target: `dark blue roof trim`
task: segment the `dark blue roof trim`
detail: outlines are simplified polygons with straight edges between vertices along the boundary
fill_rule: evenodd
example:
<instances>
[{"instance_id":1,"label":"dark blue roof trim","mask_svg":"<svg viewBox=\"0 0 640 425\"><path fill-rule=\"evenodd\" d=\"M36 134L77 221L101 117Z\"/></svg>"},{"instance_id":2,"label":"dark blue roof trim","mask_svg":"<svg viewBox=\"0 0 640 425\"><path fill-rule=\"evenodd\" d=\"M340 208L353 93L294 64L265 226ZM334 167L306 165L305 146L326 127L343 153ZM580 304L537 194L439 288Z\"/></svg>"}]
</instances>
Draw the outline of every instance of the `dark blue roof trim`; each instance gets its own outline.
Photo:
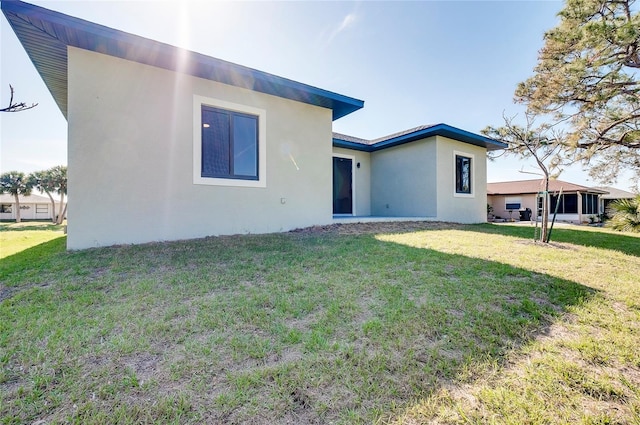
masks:
<instances>
[{"instance_id":1,"label":"dark blue roof trim","mask_svg":"<svg viewBox=\"0 0 640 425\"><path fill-rule=\"evenodd\" d=\"M429 127L386 139L379 140L375 143L371 144L364 144L340 139L339 137L333 137L333 146L343 148L368 152L373 152L384 149L419 140L434 136L441 136L449 138L473 145L483 147L489 150L497 150L506 148L507 144L487 137L456 128L445 124L438 124Z\"/></svg>"},{"instance_id":2,"label":"dark blue roof trim","mask_svg":"<svg viewBox=\"0 0 640 425\"><path fill-rule=\"evenodd\" d=\"M373 152L372 146L359 143L342 140L334 137L333 140L333 146L336 147L343 148L360 151L367 152Z\"/></svg>"},{"instance_id":3,"label":"dark blue roof trim","mask_svg":"<svg viewBox=\"0 0 640 425\"><path fill-rule=\"evenodd\" d=\"M67 111L67 46L72 46L174 71L179 71L190 75L331 109L335 120L363 107L363 101L229 62L114 29L16 0L2 0L0 7L39 73L65 116Z\"/></svg>"}]
</instances>

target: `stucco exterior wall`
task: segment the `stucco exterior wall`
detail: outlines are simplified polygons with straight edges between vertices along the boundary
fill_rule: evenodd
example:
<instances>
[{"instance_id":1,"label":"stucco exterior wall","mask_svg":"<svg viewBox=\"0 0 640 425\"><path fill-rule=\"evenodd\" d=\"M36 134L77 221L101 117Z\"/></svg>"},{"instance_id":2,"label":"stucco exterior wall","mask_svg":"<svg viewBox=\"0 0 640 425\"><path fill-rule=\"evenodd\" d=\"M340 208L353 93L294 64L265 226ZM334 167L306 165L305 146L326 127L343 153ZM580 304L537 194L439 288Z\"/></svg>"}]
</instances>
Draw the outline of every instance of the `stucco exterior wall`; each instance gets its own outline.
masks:
<instances>
[{"instance_id":1,"label":"stucco exterior wall","mask_svg":"<svg viewBox=\"0 0 640 425\"><path fill-rule=\"evenodd\" d=\"M435 217L437 213L437 194L436 139L432 137L371 153L371 214L377 216L400 217Z\"/></svg>"},{"instance_id":2,"label":"stucco exterior wall","mask_svg":"<svg viewBox=\"0 0 640 425\"><path fill-rule=\"evenodd\" d=\"M494 209L493 215L497 218L519 220L519 211L514 210L511 216L505 207L507 202L514 202L519 198L521 201L521 211L529 207L532 212L532 220L539 219L537 215L537 194L522 194L520 195L488 195L488 201ZM561 222L565 222L579 224L583 222L588 222L590 216L594 216L594 214L582 214L582 199L580 194L578 201L578 213L558 213L556 217L556 221ZM549 209L549 219L553 218L554 210Z\"/></svg>"},{"instance_id":3,"label":"stucco exterior wall","mask_svg":"<svg viewBox=\"0 0 640 425\"><path fill-rule=\"evenodd\" d=\"M528 208L532 211L532 219L535 219L535 215L537 214L537 209L536 194L523 194L521 195L494 195L488 196L488 202L493 208L493 212L494 216L504 219L509 219L510 215L506 207L507 202L521 202L521 210ZM513 211L511 217L514 219L519 219L519 211Z\"/></svg>"},{"instance_id":4,"label":"stucco exterior wall","mask_svg":"<svg viewBox=\"0 0 640 425\"><path fill-rule=\"evenodd\" d=\"M68 53L68 122L69 126L68 159L69 199L68 248L75 249L106 245L192 238L210 235L272 232L332 222L331 180L332 123L331 110L214 82L104 55L70 47ZM207 97L266 110L266 153L266 183L266 187L236 187L193 184L194 96Z\"/></svg>"},{"instance_id":5,"label":"stucco exterior wall","mask_svg":"<svg viewBox=\"0 0 640 425\"><path fill-rule=\"evenodd\" d=\"M53 218L52 207L50 203L20 202L20 210L21 220L50 220ZM0 220L16 220L16 206L15 202L2 202L2 204L11 205L11 213L6 213L0 212ZM60 207L58 202L56 202L56 211L58 211Z\"/></svg>"},{"instance_id":6,"label":"stucco exterior wall","mask_svg":"<svg viewBox=\"0 0 640 425\"><path fill-rule=\"evenodd\" d=\"M486 208L487 203L486 188L487 183L486 158L486 152L485 148L457 141L437 135L437 161L438 165L437 174L437 217L441 220L463 223L475 223L486 222L487 215ZM472 190L470 195L455 194L455 157L456 153L471 157L472 174L471 178Z\"/></svg>"},{"instance_id":7,"label":"stucco exterior wall","mask_svg":"<svg viewBox=\"0 0 640 425\"><path fill-rule=\"evenodd\" d=\"M333 155L342 155L348 157L353 157L354 186L353 190L355 199L355 207L353 216L371 216L371 153L335 147L333 147ZM357 166L358 162L360 165L359 169Z\"/></svg>"}]
</instances>

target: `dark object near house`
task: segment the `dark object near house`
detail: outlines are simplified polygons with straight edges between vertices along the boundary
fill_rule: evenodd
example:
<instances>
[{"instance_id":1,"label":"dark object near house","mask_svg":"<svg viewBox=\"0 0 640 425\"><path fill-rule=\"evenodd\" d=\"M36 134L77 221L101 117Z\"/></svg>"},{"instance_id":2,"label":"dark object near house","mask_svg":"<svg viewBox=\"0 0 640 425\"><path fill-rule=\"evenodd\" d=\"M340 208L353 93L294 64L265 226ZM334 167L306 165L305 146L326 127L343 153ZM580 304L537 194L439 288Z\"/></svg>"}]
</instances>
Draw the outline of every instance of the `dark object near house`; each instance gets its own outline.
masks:
<instances>
[{"instance_id":1,"label":"dark object near house","mask_svg":"<svg viewBox=\"0 0 640 425\"><path fill-rule=\"evenodd\" d=\"M519 211L521 221L529 221L531 220L532 210L529 208L527 208L524 210Z\"/></svg>"}]
</instances>

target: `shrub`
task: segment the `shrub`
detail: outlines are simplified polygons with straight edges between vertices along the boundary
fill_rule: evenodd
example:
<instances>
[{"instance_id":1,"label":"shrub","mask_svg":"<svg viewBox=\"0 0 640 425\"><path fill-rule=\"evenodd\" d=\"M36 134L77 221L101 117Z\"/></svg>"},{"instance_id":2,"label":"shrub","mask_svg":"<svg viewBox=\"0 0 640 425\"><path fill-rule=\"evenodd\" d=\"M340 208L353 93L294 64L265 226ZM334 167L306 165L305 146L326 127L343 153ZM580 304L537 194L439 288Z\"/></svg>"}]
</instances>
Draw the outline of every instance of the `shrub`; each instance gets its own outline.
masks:
<instances>
[{"instance_id":1,"label":"shrub","mask_svg":"<svg viewBox=\"0 0 640 425\"><path fill-rule=\"evenodd\" d=\"M638 195L634 198L630 199L621 199L610 204L609 216L612 218L607 222L608 226L615 230L630 232L640 232L640 195Z\"/></svg>"}]
</instances>

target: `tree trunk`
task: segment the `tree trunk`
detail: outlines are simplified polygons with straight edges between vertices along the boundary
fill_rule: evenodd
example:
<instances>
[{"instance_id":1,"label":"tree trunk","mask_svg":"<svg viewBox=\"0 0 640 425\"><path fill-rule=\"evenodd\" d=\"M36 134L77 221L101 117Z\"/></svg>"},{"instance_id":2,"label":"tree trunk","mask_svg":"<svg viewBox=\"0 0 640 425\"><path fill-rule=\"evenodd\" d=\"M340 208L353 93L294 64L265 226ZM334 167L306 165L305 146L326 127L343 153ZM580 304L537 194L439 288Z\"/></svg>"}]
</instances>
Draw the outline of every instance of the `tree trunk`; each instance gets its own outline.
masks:
<instances>
[{"instance_id":1,"label":"tree trunk","mask_svg":"<svg viewBox=\"0 0 640 425\"><path fill-rule=\"evenodd\" d=\"M45 190L45 192L49 197L51 202L52 208L52 223L55 224L56 224L56 214L55 201L49 191Z\"/></svg>"},{"instance_id":2,"label":"tree trunk","mask_svg":"<svg viewBox=\"0 0 640 425\"><path fill-rule=\"evenodd\" d=\"M19 200L18 193L15 193L14 195L16 203L16 223L20 223L21 222L20 211L20 205Z\"/></svg>"},{"instance_id":3,"label":"tree trunk","mask_svg":"<svg viewBox=\"0 0 640 425\"><path fill-rule=\"evenodd\" d=\"M544 182L545 186L544 193L542 213L541 234L541 239L540 237L541 242L546 243L548 242L548 232L549 210L549 178L548 173L545 172Z\"/></svg>"},{"instance_id":4,"label":"tree trunk","mask_svg":"<svg viewBox=\"0 0 640 425\"><path fill-rule=\"evenodd\" d=\"M56 224L62 224L65 214L66 214L67 204L64 203L64 193L61 193L60 205L59 210L59 215L58 213Z\"/></svg>"}]
</instances>

